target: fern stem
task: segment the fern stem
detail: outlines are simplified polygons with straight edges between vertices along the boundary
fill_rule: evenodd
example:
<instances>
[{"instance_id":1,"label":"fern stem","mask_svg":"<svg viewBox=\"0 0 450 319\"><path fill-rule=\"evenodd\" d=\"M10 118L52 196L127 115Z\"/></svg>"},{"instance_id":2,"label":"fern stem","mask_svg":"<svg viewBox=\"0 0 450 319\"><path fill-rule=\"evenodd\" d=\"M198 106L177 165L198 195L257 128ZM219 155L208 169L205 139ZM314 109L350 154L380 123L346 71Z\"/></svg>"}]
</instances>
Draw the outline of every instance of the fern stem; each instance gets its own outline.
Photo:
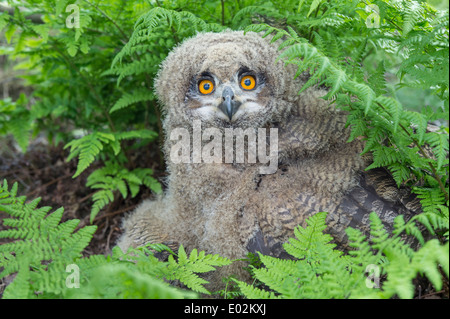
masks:
<instances>
[{"instance_id":1,"label":"fern stem","mask_svg":"<svg viewBox=\"0 0 450 319\"><path fill-rule=\"evenodd\" d=\"M221 0L221 23L224 27L225 25L225 7L224 0Z\"/></svg>"},{"instance_id":2,"label":"fern stem","mask_svg":"<svg viewBox=\"0 0 450 319\"><path fill-rule=\"evenodd\" d=\"M97 6L93 4L90 1L86 0L82 0L87 3L94 8L106 18L112 23L114 24L114 25L119 31L127 42L129 41L129 37L126 34L114 20L110 17L102 10Z\"/></svg>"},{"instance_id":3,"label":"fern stem","mask_svg":"<svg viewBox=\"0 0 450 319\"><path fill-rule=\"evenodd\" d=\"M318 32L318 28L313 26L313 27L310 28L308 36L309 42L312 43L313 35L314 32ZM319 12L321 5L322 4L319 4L316 9L314 14L314 18L317 18L317 16ZM325 11L321 13L323 14Z\"/></svg>"},{"instance_id":4,"label":"fern stem","mask_svg":"<svg viewBox=\"0 0 450 319\"><path fill-rule=\"evenodd\" d=\"M398 29L398 30L402 32L404 30L393 21L386 17L385 16L385 20L386 20Z\"/></svg>"}]
</instances>

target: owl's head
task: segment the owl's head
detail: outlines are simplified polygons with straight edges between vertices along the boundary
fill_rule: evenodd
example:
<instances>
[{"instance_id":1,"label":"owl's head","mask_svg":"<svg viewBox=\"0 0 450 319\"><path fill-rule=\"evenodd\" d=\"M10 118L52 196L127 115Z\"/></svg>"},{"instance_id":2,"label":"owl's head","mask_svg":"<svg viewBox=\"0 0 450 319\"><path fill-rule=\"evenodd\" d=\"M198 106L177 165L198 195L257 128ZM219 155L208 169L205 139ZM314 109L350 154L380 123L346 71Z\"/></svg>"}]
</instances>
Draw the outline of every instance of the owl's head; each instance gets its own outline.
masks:
<instances>
[{"instance_id":1,"label":"owl's head","mask_svg":"<svg viewBox=\"0 0 450 319\"><path fill-rule=\"evenodd\" d=\"M194 37L186 40L172 51L163 63L155 83L156 92L162 104L170 126L177 125L183 126L199 119L205 124L216 127L238 127L242 128L253 127L262 127L270 122L281 120L288 112L292 103L296 98L299 85L294 79L294 69L285 67L283 61L276 61L279 54L277 43L271 44L269 39L263 39L260 35L250 32L244 35L243 31L227 31L219 33L201 33Z\"/></svg>"}]
</instances>

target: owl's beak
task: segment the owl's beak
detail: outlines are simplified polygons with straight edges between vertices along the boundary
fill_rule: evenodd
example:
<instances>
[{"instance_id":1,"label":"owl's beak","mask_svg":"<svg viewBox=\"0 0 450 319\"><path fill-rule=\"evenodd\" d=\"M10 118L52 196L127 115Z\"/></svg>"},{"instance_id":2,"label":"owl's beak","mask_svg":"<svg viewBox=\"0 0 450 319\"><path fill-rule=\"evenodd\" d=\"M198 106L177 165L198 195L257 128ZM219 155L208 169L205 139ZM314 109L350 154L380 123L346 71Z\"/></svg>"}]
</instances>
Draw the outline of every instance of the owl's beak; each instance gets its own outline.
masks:
<instances>
[{"instance_id":1,"label":"owl's beak","mask_svg":"<svg viewBox=\"0 0 450 319\"><path fill-rule=\"evenodd\" d=\"M234 94L233 90L229 87L226 87L223 91L222 96L223 102L219 105L219 109L225 114L227 115L231 122L232 116L236 113L238 109L241 104L241 102L236 101L234 98Z\"/></svg>"}]
</instances>

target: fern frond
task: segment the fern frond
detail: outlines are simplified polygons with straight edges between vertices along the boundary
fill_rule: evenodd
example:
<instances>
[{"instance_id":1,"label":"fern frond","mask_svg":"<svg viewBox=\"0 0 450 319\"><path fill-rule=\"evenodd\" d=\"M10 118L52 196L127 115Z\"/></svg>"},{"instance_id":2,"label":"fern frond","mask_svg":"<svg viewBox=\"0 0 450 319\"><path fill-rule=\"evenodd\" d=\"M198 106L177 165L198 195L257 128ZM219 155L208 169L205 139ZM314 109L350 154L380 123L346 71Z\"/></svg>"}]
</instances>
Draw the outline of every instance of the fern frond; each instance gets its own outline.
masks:
<instances>
[{"instance_id":1,"label":"fern frond","mask_svg":"<svg viewBox=\"0 0 450 319\"><path fill-rule=\"evenodd\" d=\"M27 260L23 260L18 268L19 272L16 276L14 281L6 288L3 294L3 299L28 299L32 296L32 292L29 280L30 280L30 272Z\"/></svg>"},{"instance_id":2,"label":"fern frond","mask_svg":"<svg viewBox=\"0 0 450 319\"><path fill-rule=\"evenodd\" d=\"M284 249L291 255L299 259L302 259L306 257L310 257L311 252L313 252L316 245L329 245L331 249L334 245L328 243L332 240L331 236L322 232L326 227L325 220L328 213L321 212L323 213L318 213L307 219L307 223L309 227L304 228L298 225L294 230L294 234L297 238L291 238L288 242L283 245Z\"/></svg>"},{"instance_id":3,"label":"fern frond","mask_svg":"<svg viewBox=\"0 0 450 319\"><path fill-rule=\"evenodd\" d=\"M419 143L422 144L423 141L427 130L428 120L427 122L427 117L423 114L406 110L402 110L404 111L401 114L401 118L407 120L409 125L407 126L411 126L415 128Z\"/></svg>"},{"instance_id":4,"label":"fern frond","mask_svg":"<svg viewBox=\"0 0 450 319\"><path fill-rule=\"evenodd\" d=\"M145 73L156 73L158 66L161 62L163 57L153 57L137 61L133 61L129 63L121 65L121 66L113 69L114 74L120 75L117 79L117 85L119 85L123 79L129 76L134 76ZM142 93L141 98L143 100L150 100L151 98L147 92L146 98ZM130 99L130 96L125 96L124 99ZM119 103L126 103L126 100L124 100ZM116 107L117 110L120 107Z\"/></svg>"},{"instance_id":5,"label":"fern frond","mask_svg":"<svg viewBox=\"0 0 450 319\"><path fill-rule=\"evenodd\" d=\"M375 100L376 96L375 92L367 85L360 83L358 83L353 81L349 81L345 83L344 88L351 93L359 97L364 103L364 113L367 115L373 106L373 101Z\"/></svg>"},{"instance_id":6,"label":"fern frond","mask_svg":"<svg viewBox=\"0 0 450 319\"><path fill-rule=\"evenodd\" d=\"M28 147L30 139L31 119L27 115L22 114L21 116L18 116L12 119L7 123L8 129L12 134L16 140L22 151L25 153Z\"/></svg>"},{"instance_id":7,"label":"fern frond","mask_svg":"<svg viewBox=\"0 0 450 319\"><path fill-rule=\"evenodd\" d=\"M241 292L249 299L277 299L276 295L272 292L261 289L253 286L241 281L235 280L236 281Z\"/></svg>"},{"instance_id":8,"label":"fern frond","mask_svg":"<svg viewBox=\"0 0 450 319\"><path fill-rule=\"evenodd\" d=\"M371 86L377 95L381 95L386 94L387 82L385 76L386 71L384 62L381 62L377 67L376 71L372 74L369 77L367 81L370 86L371 84Z\"/></svg>"},{"instance_id":9,"label":"fern frond","mask_svg":"<svg viewBox=\"0 0 450 319\"><path fill-rule=\"evenodd\" d=\"M39 200L28 202L11 200L7 205L4 200L0 209L13 217L3 221L11 228L0 232L2 238L16 239L15 241L0 246L0 265L3 269L0 278L16 272L17 283L9 286L5 292L6 297L18 297L17 294L30 297L40 290L50 294L52 293L59 294L64 287L64 275L63 266L72 263L77 258L81 258L81 253L89 243L96 229L96 226L87 226L74 233L74 231L80 220L71 220L61 223L63 208L56 210L52 213L48 214L51 208L47 207L36 208ZM0 199L8 198L15 199L15 194L10 192L3 186L0 190ZM16 211L25 211L19 215ZM13 190L18 188L14 185Z\"/></svg>"},{"instance_id":10,"label":"fern frond","mask_svg":"<svg viewBox=\"0 0 450 319\"><path fill-rule=\"evenodd\" d=\"M430 132L425 134L424 141L429 144L432 148L437 160L437 169L439 170L447 159L449 148L449 134L442 134L435 132Z\"/></svg>"},{"instance_id":11,"label":"fern frond","mask_svg":"<svg viewBox=\"0 0 450 319\"><path fill-rule=\"evenodd\" d=\"M0 278L17 272L13 282L5 290L3 298L32 298L37 296L47 298L63 297L76 298L85 297L128 298L189 298L198 297L194 293L177 289L169 285L160 278L179 280L195 290L208 293L203 285L207 282L196 274L211 271L216 267L231 264L230 260L219 256L193 251L188 258L182 247L178 252L179 262L169 258L169 262L162 262L153 256L153 252L146 248L132 249L125 254L117 247L113 248L113 256L94 255L83 259L81 253L88 244L96 230L96 226L86 226L74 232L80 220L71 220L61 223L63 208L48 214L50 207L36 208L38 201L25 204L23 200L17 201L17 197L8 191L7 183L0 185L1 212L5 206L14 207L8 211L27 210L27 214L14 214L14 218L9 219L9 227L22 231L15 242L0 245ZM83 282L79 289L72 289L67 286L67 276L66 269L67 265L76 265L80 275L77 280ZM173 254L168 247L161 245L151 245L152 248L167 250ZM11 190L17 190L17 183Z\"/></svg>"},{"instance_id":12,"label":"fern frond","mask_svg":"<svg viewBox=\"0 0 450 319\"><path fill-rule=\"evenodd\" d=\"M129 192L132 197L135 197L138 193L141 185L145 185L156 193L160 193L162 190L160 183L152 176L153 172L151 169L140 168L130 171L116 163L108 161L105 166L92 172L88 177L86 185L91 188L100 190L93 195L94 203L91 210L91 223L96 216L105 206L114 201L114 192L118 190L124 199L128 196ZM117 140L128 138L134 138L138 137L145 138L152 138L156 135L152 131L144 130L139 131L119 132L114 135Z\"/></svg>"},{"instance_id":13,"label":"fern frond","mask_svg":"<svg viewBox=\"0 0 450 319\"><path fill-rule=\"evenodd\" d=\"M404 38L409 32L410 32L423 16L424 9L420 3L416 1L409 1L405 2L405 9L402 29Z\"/></svg>"},{"instance_id":14,"label":"fern frond","mask_svg":"<svg viewBox=\"0 0 450 319\"><path fill-rule=\"evenodd\" d=\"M212 271L218 266L223 266L228 265L232 262L228 259L217 255L208 255L202 250L199 254L195 248L188 257L182 245L179 246L178 253L178 259L176 262L172 255L169 255L168 266L168 279L171 280L175 279L179 280L192 290L206 294L210 294L203 285L209 282L199 277L196 273L202 273Z\"/></svg>"},{"instance_id":15,"label":"fern frond","mask_svg":"<svg viewBox=\"0 0 450 319\"><path fill-rule=\"evenodd\" d=\"M70 147L70 153L67 159L68 162L75 157L78 156L79 161L77 167L77 169L73 177L74 178L78 176L94 161L96 157L103 149L104 144L108 144L115 141L114 135L109 133L98 132L94 132L79 139L73 140L65 145L64 148L65 149Z\"/></svg>"},{"instance_id":16,"label":"fern frond","mask_svg":"<svg viewBox=\"0 0 450 319\"><path fill-rule=\"evenodd\" d=\"M309 11L307 14L307 17L309 17L311 13L319 7L324 0L313 0L310 6Z\"/></svg>"},{"instance_id":17,"label":"fern frond","mask_svg":"<svg viewBox=\"0 0 450 319\"><path fill-rule=\"evenodd\" d=\"M437 188L425 187L413 187L413 191L417 196L420 200L424 212L435 213L440 216L440 207L446 205L446 201L445 196L441 190Z\"/></svg>"},{"instance_id":18,"label":"fern frond","mask_svg":"<svg viewBox=\"0 0 450 319\"><path fill-rule=\"evenodd\" d=\"M375 213L371 213L369 218L371 223L370 232L370 238L373 244L372 247L379 250L386 242L386 241L389 237L389 235L384 226L381 220Z\"/></svg>"},{"instance_id":19,"label":"fern frond","mask_svg":"<svg viewBox=\"0 0 450 319\"><path fill-rule=\"evenodd\" d=\"M67 292L69 298L95 298L138 299L171 299L194 298L198 296L190 291L184 291L173 287L159 279L139 271L123 264L106 264L93 269L89 277L90 281L83 285L81 289L73 289Z\"/></svg>"},{"instance_id":20,"label":"fern frond","mask_svg":"<svg viewBox=\"0 0 450 319\"><path fill-rule=\"evenodd\" d=\"M358 266L366 262L367 261L372 259L373 253L365 235L360 231L356 229L351 228L347 228L346 233L349 239L349 246L353 248L354 250L349 251L349 255L352 256L353 260L354 260L352 264ZM366 264L371 264L375 262L371 262Z\"/></svg>"},{"instance_id":21,"label":"fern frond","mask_svg":"<svg viewBox=\"0 0 450 319\"><path fill-rule=\"evenodd\" d=\"M258 15L261 16L270 17L278 20L278 19L282 20L285 16L282 14L274 7L269 4L264 4L262 5L254 6L250 5L243 8L238 11L234 16L231 23L238 27L248 24L248 22L251 22L251 17Z\"/></svg>"},{"instance_id":22,"label":"fern frond","mask_svg":"<svg viewBox=\"0 0 450 319\"><path fill-rule=\"evenodd\" d=\"M91 209L90 216L90 221L92 224L95 218L101 210L102 209L110 203L114 201L114 196L113 192L109 189L102 189L95 193L92 198L93 202L93 205Z\"/></svg>"},{"instance_id":23,"label":"fern frond","mask_svg":"<svg viewBox=\"0 0 450 319\"><path fill-rule=\"evenodd\" d=\"M426 274L437 290L440 290L442 286L442 278L437 268L439 264L442 265L447 276L448 276L448 243L441 245L438 240L434 239L426 242L424 246L416 253L411 258L397 251L394 255L391 256L389 264L386 265L387 279L383 286L384 291L392 295L396 294L401 298L409 299L413 297L414 289L412 281L417 275L417 273Z\"/></svg>"},{"instance_id":24,"label":"fern frond","mask_svg":"<svg viewBox=\"0 0 450 319\"><path fill-rule=\"evenodd\" d=\"M437 205L438 209L434 212L425 212L416 216L415 215L415 219L427 228L430 233L433 234L438 230L448 230L449 228L448 207L441 205ZM438 212L439 207L441 210L441 212Z\"/></svg>"},{"instance_id":25,"label":"fern frond","mask_svg":"<svg viewBox=\"0 0 450 319\"><path fill-rule=\"evenodd\" d=\"M154 95L150 90L146 89L138 89L131 93L125 93L113 106L110 110L109 112L112 113L116 111L127 107L138 102L153 100L155 99Z\"/></svg>"},{"instance_id":26,"label":"fern frond","mask_svg":"<svg viewBox=\"0 0 450 319\"><path fill-rule=\"evenodd\" d=\"M383 96L379 96L375 99L375 103L376 102L383 106L390 116L392 123L393 123L392 128L394 133L396 133L399 125L400 119L403 109L401 103L396 100L396 99L388 97Z\"/></svg>"},{"instance_id":27,"label":"fern frond","mask_svg":"<svg viewBox=\"0 0 450 319\"><path fill-rule=\"evenodd\" d=\"M374 162L365 169L368 170L379 167L386 166L387 166L401 162L402 158L401 155L398 150L382 145L376 145L378 146L374 146L372 150L373 154Z\"/></svg>"},{"instance_id":28,"label":"fern frond","mask_svg":"<svg viewBox=\"0 0 450 319\"><path fill-rule=\"evenodd\" d=\"M135 24L133 33L129 41L115 57L112 63L112 68L114 68L117 63L122 62L123 58L133 53L133 47L140 45L148 40L154 29L161 27L161 25L167 25L170 29L172 26L175 30L179 30L183 24L194 31L220 31L226 28L225 27L212 23L208 23L203 20L192 13L187 11L179 11L171 10L160 7L155 7L150 10L139 17Z\"/></svg>"},{"instance_id":29,"label":"fern frond","mask_svg":"<svg viewBox=\"0 0 450 319\"><path fill-rule=\"evenodd\" d=\"M123 132L118 132L113 134L117 140L130 139L147 139L151 141L155 139L158 135L155 131L144 129L140 130L135 130Z\"/></svg>"},{"instance_id":30,"label":"fern frond","mask_svg":"<svg viewBox=\"0 0 450 319\"><path fill-rule=\"evenodd\" d=\"M162 192L162 188L160 183L152 176L153 174L153 170L144 168L138 168L132 171L132 173L138 177L146 187L147 187L153 191L157 194L159 194Z\"/></svg>"}]
</instances>

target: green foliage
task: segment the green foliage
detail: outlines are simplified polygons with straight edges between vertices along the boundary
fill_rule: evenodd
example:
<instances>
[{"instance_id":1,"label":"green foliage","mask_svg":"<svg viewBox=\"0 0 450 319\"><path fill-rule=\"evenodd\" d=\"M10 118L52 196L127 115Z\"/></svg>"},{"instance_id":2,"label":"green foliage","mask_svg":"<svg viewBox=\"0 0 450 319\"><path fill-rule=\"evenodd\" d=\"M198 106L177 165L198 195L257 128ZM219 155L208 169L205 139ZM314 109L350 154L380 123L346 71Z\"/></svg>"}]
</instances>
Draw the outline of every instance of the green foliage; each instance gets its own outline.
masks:
<instances>
[{"instance_id":1,"label":"green foliage","mask_svg":"<svg viewBox=\"0 0 450 319\"><path fill-rule=\"evenodd\" d=\"M7 213L11 218L4 218L2 223L10 229L0 231L0 238L14 239L14 241L0 245L0 278L19 272L13 285L7 287L4 294L4 298L29 298L44 291L50 295L57 295L63 293L65 280L64 271L66 266L81 257L81 253L90 241L97 226L86 226L75 232L80 220L70 220L60 224L64 208L58 209L49 214L51 207L45 207L37 208L40 198L27 203L25 197L17 197L17 182L8 192L8 186L5 180L0 188L0 211Z\"/></svg>"},{"instance_id":2,"label":"green foliage","mask_svg":"<svg viewBox=\"0 0 450 319\"><path fill-rule=\"evenodd\" d=\"M96 255L78 260L77 263L84 274L80 281L80 289L68 291L68 298L131 298L135 299L190 298L198 297L197 293L210 294L203 285L209 283L197 274L214 271L216 267L227 265L232 262L228 259L215 255L206 254L202 251L193 250L188 257L181 245L177 255L166 246L160 245L149 245L135 249L131 249L125 254L116 246L113 251L111 256ZM170 254L167 262L161 261L153 255L166 250ZM186 286L189 290L183 290L170 286L167 281L180 283Z\"/></svg>"},{"instance_id":3,"label":"green foliage","mask_svg":"<svg viewBox=\"0 0 450 319\"><path fill-rule=\"evenodd\" d=\"M194 273L204 273L215 270L214 266L221 266L228 265L232 262L228 259L217 255L206 255L204 251L198 252L194 248L188 257L183 247L182 244L178 251L178 262L175 261L172 255L169 256L167 269L168 273L167 279L171 280L175 279L179 280L189 288L199 292L210 294L202 285L208 282L204 279L199 277Z\"/></svg>"},{"instance_id":4,"label":"green foliage","mask_svg":"<svg viewBox=\"0 0 450 319\"><path fill-rule=\"evenodd\" d=\"M3 298L194 298L199 296L193 292L209 294L203 285L208 282L197 274L215 271L215 267L229 265L231 261L218 255L211 255L195 249L188 254L181 245L177 254L165 245L153 244L123 252L116 246L110 256L94 255L82 258L82 252L91 239L96 227L87 225L74 233L79 221L71 220L61 223L63 208L48 214L50 207L37 208L39 199L25 203L25 197L17 197L17 183L9 190L5 180L0 188L0 210L12 217L3 219L3 224L9 228L1 231L0 238L15 240L0 247L0 278L15 274L14 280L5 290ZM376 213L371 214L370 240L359 231L350 227L347 231L352 249L347 255L336 249L331 236L324 233L326 227L326 213L318 213L307 220L307 227L297 226L294 237L284 244L285 251L292 256L294 260L283 260L258 253L260 260L251 265L253 277L271 289L263 289L236 280L241 293L248 298L389 298L396 296L412 299L414 290L412 281L418 274L427 276L438 291L442 286L442 276L439 270L449 277L449 254L448 243L442 244L436 239L429 240L418 251L414 251L403 239L402 233L406 231L415 235L421 214L405 223L402 216L395 218L393 235L387 233ZM170 286L167 281L180 282L192 291L181 290ZM168 260L164 262L155 257L155 252L165 252L169 254ZM433 226L437 228L442 221L436 220ZM385 278L380 287L379 277ZM260 261L265 267L256 267ZM375 276L369 272L375 270Z\"/></svg>"},{"instance_id":5,"label":"green foliage","mask_svg":"<svg viewBox=\"0 0 450 319\"><path fill-rule=\"evenodd\" d=\"M135 197L139 191L140 186L144 185L156 193L161 193L161 186L157 180L152 177L153 171L150 169L138 168L131 171L113 162L106 162L104 167L96 170L88 176L86 185L94 189L100 189L93 196L94 205L92 206L91 215L91 222L92 222L100 210L109 203L114 200L114 195L113 191L118 190L124 199L128 196L128 189L129 189L132 197Z\"/></svg>"},{"instance_id":6,"label":"green foliage","mask_svg":"<svg viewBox=\"0 0 450 319\"><path fill-rule=\"evenodd\" d=\"M363 135L367 141L365 152L374 153L374 164L368 168L384 166L389 168L398 185L403 185L407 181L424 181L430 170L448 202L446 179L448 172L448 130L443 126L439 132L427 132L427 122L448 118L448 13L437 11L425 3L411 0L362 2L358 1L254 1L231 3L216 1L185 2L173 1L151 3L138 1L136 6L125 5L125 1L115 1L104 5L86 1L75 2L80 11L80 28L69 28L64 8L73 1L46 0L38 3L31 2L24 6L30 11L16 9L14 15L1 14L1 23L8 41L16 44L9 56L22 60L20 68L33 68L24 78L34 87L33 97L35 101L28 109L26 99L14 102L6 101L7 112L0 119L0 132L13 134L25 151L31 128L36 132L43 130L56 141L63 140L70 149L69 159L79 156L76 177L96 160L107 162L114 159L123 168L131 167L126 154L130 145L125 146L119 135L132 131L143 132L132 137L141 148L145 146L161 133L160 114L155 97L151 91L158 66L174 45L199 31L220 31L227 28L270 33L275 33L273 40L282 39L280 59L298 66L298 74L308 70L312 76L302 90L319 82L331 88L325 98L336 100L337 106L350 111L348 123L353 129L351 140ZM434 105L421 107L421 113L408 110L408 101L399 101L396 93L409 88L433 93ZM42 25L34 23L25 17L35 11L44 12ZM86 133L81 139L74 141L70 126ZM424 144L431 145L433 156L424 155ZM387 81L386 74L397 78ZM102 206L95 203L94 213ZM120 190L110 187L116 193Z\"/></svg>"},{"instance_id":7,"label":"green foliage","mask_svg":"<svg viewBox=\"0 0 450 319\"><path fill-rule=\"evenodd\" d=\"M393 3L389 1L375 1L379 7L380 27L368 29L365 25L369 16L360 12L361 5L356 2L349 2L345 4L333 4L323 9L324 13L319 19L324 19L342 6L352 6L358 14L352 17L347 17L347 21L352 21L351 29L343 28L337 29L338 24L324 30L316 28L316 23L311 24L308 20L311 10L298 26L298 32L291 26L286 30L263 24L248 26L245 31L265 32L265 36L274 34L272 41L282 38L280 58L288 64L294 64L298 67L297 75L307 71L312 75L300 92L313 85L321 84L331 88L324 98L332 100L339 108L349 111L348 124L352 129L350 141L361 136L367 141L363 153L372 153L374 162L367 168L388 167L398 186L411 186L416 194L421 194L423 207L425 212L435 211L438 204L443 215L448 219L449 190L448 185L448 153L449 137L448 126L443 125L436 131L427 131L428 123L436 120L445 121L449 117L448 38L448 13L439 13L424 3L405 1ZM385 77L387 60L398 61L398 56L403 57L399 66L389 65L390 70L398 76L397 88L412 87L419 89L431 89L440 102L432 111L430 106L424 107L420 113L407 110L395 95L389 94ZM375 49L383 52L382 56L385 60L378 59L375 70L368 62L366 67L364 61L370 59L367 52L369 44ZM420 189L433 188L439 202L425 195L429 193ZM310 8L320 12L320 2L313 1ZM302 36L301 31L309 24L308 37ZM345 47L358 49L346 52ZM364 36L355 36L356 30ZM426 204L433 200L433 205ZM338 37L340 42L334 43ZM336 50L331 49L336 44Z\"/></svg>"},{"instance_id":8,"label":"green foliage","mask_svg":"<svg viewBox=\"0 0 450 319\"><path fill-rule=\"evenodd\" d=\"M300 91L318 83L331 88L323 98L333 100L336 106L349 112L348 124L352 129L350 141L361 136L367 141L363 153L371 153L374 161L367 169L386 166L399 186L409 186L421 200L423 212L405 223L400 215L396 220L393 234L390 238L375 215L371 214L372 226L370 239L365 238L359 231L348 229L348 235L355 250L346 255L333 249L333 245L327 244L331 239L318 232L325 227L324 217L312 220L306 229L297 228L295 234L298 240L292 240L283 247L298 261L286 261L259 255L266 268L254 270L256 278L273 289L271 293L242 283L238 283L246 296L254 298L278 297L289 298L344 298L375 297L389 298L396 295L402 298L413 298L412 280L419 274L425 274L438 290L443 286L437 265L442 266L448 278L448 230L449 226L448 149L448 47L448 12L437 12L423 2L409 1L375 1L367 4L377 4L380 25L376 28L367 28L368 14L360 10L366 7L357 1L325 4L320 1L312 1L309 8L302 8L302 0L297 11L305 10L301 16L290 16L297 22L283 29L267 24L251 25L245 30L274 34L272 42L282 38L280 59L297 66L297 75L307 71L312 76ZM405 87L426 90L431 90L440 102L432 106L423 106L420 113L407 110L396 96L394 91ZM381 267L383 275L388 276L381 292L366 289L363 280L366 265ZM398 237L403 232L415 236L423 246L416 253ZM440 244L436 238L426 242L417 224L423 224L432 234L441 233L445 244ZM342 11L343 7L353 7L358 15L340 16L342 23L326 19L339 12L352 12L352 10ZM387 70L398 78L395 88L389 87L386 77ZM438 120L443 124L438 130L428 130L428 123ZM309 19L314 11L318 19ZM317 28L326 22L328 28ZM345 28L345 22L352 24ZM369 54L375 49L377 54Z\"/></svg>"},{"instance_id":9,"label":"green foliage","mask_svg":"<svg viewBox=\"0 0 450 319\"><path fill-rule=\"evenodd\" d=\"M449 11L436 11L427 2L410 0L338 1L307 0L185 1L133 1L115 0L105 3L89 0L65 0L23 1L19 4L12 0L5 3L14 8L14 14L0 13L0 29L8 43L0 51L17 62L16 69L23 70L25 83L33 89L32 95L0 100L0 135L12 134L24 152L31 137L44 133L53 143L63 142L70 151L68 160L78 159L76 178L97 161L100 167L89 174L87 184L97 191L93 197L91 220L109 203L118 197L136 196L142 184L158 193L161 187L148 168L137 168L128 155L132 149L141 150L162 136L160 108L152 90L159 65L174 46L200 31L220 31L226 28L260 32L280 43L280 59L298 68L297 76L306 71L312 75L301 91L316 84L330 88L325 97L349 113L350 141L361 137L367 142L363 153L373 157L373 162L367 169L387 167L398 186L410 187L421 201L423 212L407 222L397 216L393 234L387 234L377 218L372 214L371 238L366 238L356 230L347 230L355 250L345 254L338 251L324 232L325 213L310 218L307 228L297 227L294 238L284 247L296 260L279 260L268 256L258 255L265 268L252 267L255 278L272 289L268 291L256 286L239 283L242 292L246 297L357 298L412 297L412 279L424 273L438 290L442 282L437 270L438 263L448 278L449 194L448 178L449 54ZM170 287L160 279L180 281L197 292L204 292L204 281L196 274L227 262L219 258L193 251L189 256L181 249L177 257L173 252L166 263L159 262L153 255L155 248L143 248L126 255L116 250L112 256L79 257L94 228L85 227L74 233L76 221L60 222L62 208L47 216L49 208L36 209L37 201L26 204L24 198L7 195L6 182L0 194L1 208L15 213L15 219L6 219L5 224L19 229L7 231L1 236L18 239L17 244L1 245L3 275L18 273L5 292L5 297L89 296L94 297L116 296L121 298L190 297L194 295ZM60 271L74 260L80 265L83 285L81 290L67 290L58 278L67 276ZM380 266L383 281L382 289L366 289L366 265ZM78 5L80 28L70 28L66 23L71 12L65 10L69 4ZM416 253L401 238L405 233L414 236L422 245ZM441 239L425 240L419 224ZM68 243L75 238L81 241L71 251ZM31 251L27 243L30 238L39 249ZM41 22L27 18L36 13L41 15ZM56 258L51 249L65 252ZM429 122L439 126L431 131ZM23 253L10 255L15 248ZM101 272L112 276L98 276Z\"/></svg>"},{"instance_id":10,"label":"green foliage","mask_svg":"<svg viewBox=\"0 0 450 319\"><path fill-rule=\"evenodd\" d=\"M0 231L0 238L15 240L0 246L0 278L15 274L14 281L6 288L3 298L190 298L197 297L197 293L210 294L203 285L209 282L197 275L213 271L218 267L232 263L229 259L195 250L188 255L180 245L177 255L165 245L150 245L136 249L130 249L125 253L116 246L110 256L94 255L84 258L81 253L89 243L97 226L86 226L74 232L80 220L71 220L61 223L63 207L49 214L50 207L37 208L39 198L25 204L26 197L17 197L17 183L9 190L5 180L0 187L0 212L6 212L11 218L4 218L2 223L10 229ZM171 287L166 281L179 281L192 291L187 291ZM168 261L164 262L155 257L155 252L170 252Z\"/></svg>"},{"instance_id":11,"label":"green foliage","mask_svg":"<svg viewBox=\"0 0 450 319\"><path fill-rule=\"evenodd\" d=\"M0 135L4 135L9 133L13 135L18 144L23 151L26 151L29 143L29 133L31 126L31 122L29 112L23 108L27 103L27 99L25 95L21 94L19 99L14 102L11 101L11 98L0 100Z\"/></svg>"},{"instance_id":12,"label":"green foliage","mask_svg":"<svg viewBox=\"0 0 450 319\"><path fill-rule=\"evenodd\" d=\"M128 155L131 150L147 148L160 135L159 116L156 112L156 99L152 92L153 77L161 60L174 43L163 42L158 48L152 47L158 59L150 59L145 52L135 52L133 58L142 62L136 69L118 74L110 68L115 56L132 33L134 21L152 6L141 1L131 6L125 1L117 0L102 4L95 1L71 1L47 0L43 1L26 1L19 4L15 1L8 1L4 4L14 8L14 15L0 12L0 25L10 46L0 47L1 53L16 61L15 69L22 70L25 85L32 87L32 94L28 97L24 95L14 102L9 99L0 101L0 135L12 134L22 150L26 151L31 136L44 135L55 144L63 142L70 151L67 161L78 157L78 166L73 178L77 177L97 160L107 166L112 160L118 172L135 168L135 163L131 162ZM104 187L109 193L96 194L93 203L91 220L108 202L105 195L124 193L112 183ZM154 180L150 180L147 170L137 185L151 185L151 190L160 189ZM77 11L67 6L74 5L79 9L79 26L73 25L77 20L74 15ZM40 16L40 19L29 19L31 15ZM136 195L136 188L127 193Z\"/></svg>"},{"instance_id":13,"label":"green foliage","mask_svg":"<svg viewBox=\"0 0 450 319\"><path fill-rule=\"evenodd\" d=\"M95 158L103 149L103 144L111 144L111 146L114 150L115 156L120 150L120 146L116 143L111 142L116 142L113 134L98 132L94 132L94 133L72 141L65 146L66 148L69 147L71 152L67 160L69 161L74 157L78 155L79 159L77 170L73 177L80 175L92 162L94 162Z\"/></svg>"},{"instance_id":14,"label":"green foliage","mask_svg":"<svg viewBox=\"0 0 450 319\"><path fill-rule=\"evenodd\" d=\"M307 220L308 226L304 228L299 225L295 230L295 238L290 239L284 246L285 250L292 256L294 260L284 260L259 254L261 260L265 267L253 270L255 278L269 287L269 291L261 289L243 282L237 281L246 298L386 298L397 296L401 298L412 298L414 293L414 286L412 281L418 274L427 276L438 291L442 288L443 278L438 270L442 269L448 279L449 273L449 257L448 242L441 245L437 239L430 240L416 252L400 238L400 233L409 227L414 227L415 220L406 223L396 220L393 235L389 236L378 216L373 212L370 217L371 221L370 239L366 238L359 230L348 228L347 232L352 250L345 254L335 248L335 244L330 243L333 238L323 232L327 226L325 222L327 213L318 213ZM386 278L381 284L381 277Z\"/></svg>"}]
</instances>

